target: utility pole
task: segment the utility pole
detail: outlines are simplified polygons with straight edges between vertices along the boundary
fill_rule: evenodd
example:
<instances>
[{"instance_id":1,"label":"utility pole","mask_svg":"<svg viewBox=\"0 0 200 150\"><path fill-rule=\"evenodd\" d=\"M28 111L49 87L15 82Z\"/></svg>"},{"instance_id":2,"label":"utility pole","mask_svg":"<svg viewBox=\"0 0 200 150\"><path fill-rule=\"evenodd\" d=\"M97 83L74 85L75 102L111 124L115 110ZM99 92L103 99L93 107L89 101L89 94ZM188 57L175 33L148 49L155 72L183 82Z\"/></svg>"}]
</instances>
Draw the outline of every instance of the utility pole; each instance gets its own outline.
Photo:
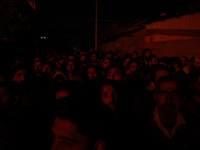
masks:
<instances>
[{"instance_id":1,"label":"utility pole","mask_svg":"<svg viewBox=\"0 0 200 150\"><path fill-rule=\"evenodd\" d=\"M96 4L95 15L95 51L97 51L97 0L96 0Z\"/></svg>"}]
</instances>

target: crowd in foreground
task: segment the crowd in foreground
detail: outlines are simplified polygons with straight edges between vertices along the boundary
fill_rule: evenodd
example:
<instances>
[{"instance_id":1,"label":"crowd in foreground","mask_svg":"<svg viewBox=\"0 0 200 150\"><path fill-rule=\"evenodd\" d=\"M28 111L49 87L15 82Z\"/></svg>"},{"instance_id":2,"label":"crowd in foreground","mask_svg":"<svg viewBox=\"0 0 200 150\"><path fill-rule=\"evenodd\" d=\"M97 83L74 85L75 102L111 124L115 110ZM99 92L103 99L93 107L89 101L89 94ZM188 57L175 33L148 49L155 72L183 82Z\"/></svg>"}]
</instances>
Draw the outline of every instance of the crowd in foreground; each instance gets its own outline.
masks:
<instances>
[{"instance_id":1,"label":"crowd in foreground","mask_svg":"<svg viewBox=\"0 0 200 150\"><path fill-rule=\"evenodd\" d=\"M137 51L125 54L121 51L95 52L97 51L68 51L60 53L55 51L32 57L20 56L13 57L1 65L0 82L0 149L42 149L63 150L67 149L76 150L100 150L133 149L196 149L200 148L200 58L195 56L190 58L186 56L178 57L164 57L160 58L149 48L143 50L141 57Z\"/></svg>"}]
</instances>

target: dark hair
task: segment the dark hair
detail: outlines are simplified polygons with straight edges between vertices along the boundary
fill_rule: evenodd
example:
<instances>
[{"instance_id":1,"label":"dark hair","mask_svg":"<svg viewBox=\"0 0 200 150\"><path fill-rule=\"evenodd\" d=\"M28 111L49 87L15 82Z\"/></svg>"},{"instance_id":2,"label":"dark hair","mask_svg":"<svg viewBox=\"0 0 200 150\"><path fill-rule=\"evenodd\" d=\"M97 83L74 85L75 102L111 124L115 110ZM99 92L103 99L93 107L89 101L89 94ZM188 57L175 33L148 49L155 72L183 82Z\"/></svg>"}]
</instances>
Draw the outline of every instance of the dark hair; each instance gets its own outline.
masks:
<instances>
[{"instance_id":1,"label":"dark hair","mask_svg":"<svg viewBox=\"0 0 200 150\"><path fill-rule=\"evenodd\" d=\"M149 48L145 48L142 52L142 58L144 58L144 57L146 53L146 52L151 51L151 52L153 51Z\"/></svg>"},{"instance_id":2,"label":"dark hair","mask_svg":"<svg viewBox=\"0 0 200 150\"><path fill-rule=\"evenodd\" d=\"M186 58L187 63L189 60L190 59L186 56L182 56L181 58Z\"/></svg>"}]
</instances>

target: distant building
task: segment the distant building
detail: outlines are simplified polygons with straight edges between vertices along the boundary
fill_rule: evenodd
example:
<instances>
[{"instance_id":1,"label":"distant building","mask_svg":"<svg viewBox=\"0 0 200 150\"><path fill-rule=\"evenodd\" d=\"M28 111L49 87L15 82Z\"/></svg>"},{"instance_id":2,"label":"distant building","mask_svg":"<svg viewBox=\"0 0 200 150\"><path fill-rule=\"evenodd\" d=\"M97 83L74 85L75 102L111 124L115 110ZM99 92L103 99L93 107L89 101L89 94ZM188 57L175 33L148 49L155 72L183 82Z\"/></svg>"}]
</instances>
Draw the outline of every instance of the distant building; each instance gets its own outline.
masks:
<instances>
[{"instance_id":1,"label":"distant building","mask_svg":"<svg viewBox=\"0 0 200 150\"><path fill-rule=\"evenodd\" d=\"M169 15L164 13L158 17L142 19L135 20L129 24L122 26L116 24L109 28L109 27L99 34L99 38L100 40L99 45L99 49L103 51L116 50L122 50L125 52L132 52L135 50L141 54L142 50L146 48L152 49L154 53L160 57L167 56L171 57L172 56L180 56L185 55L189 57L196 56L200 56L200 9L194 9L187 12L183 12Z\"/></svg>"}]
</instances>

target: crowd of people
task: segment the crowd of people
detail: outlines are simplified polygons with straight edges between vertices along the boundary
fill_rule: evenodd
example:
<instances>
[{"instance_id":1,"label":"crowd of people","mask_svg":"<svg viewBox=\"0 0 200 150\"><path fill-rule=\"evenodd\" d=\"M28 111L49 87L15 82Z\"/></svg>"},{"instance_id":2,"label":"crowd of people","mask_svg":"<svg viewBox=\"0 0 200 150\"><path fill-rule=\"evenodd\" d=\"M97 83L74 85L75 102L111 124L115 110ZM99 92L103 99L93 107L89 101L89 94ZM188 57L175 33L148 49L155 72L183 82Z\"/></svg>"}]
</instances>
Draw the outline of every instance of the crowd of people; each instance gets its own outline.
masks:
<instances>
[{"instance_id":1,"label":"crowd of people","mask_svg":"<svg viewBox=\"0 0 200 150\"><path fill-rule=\"evenodd\" d=\"M152 149L196 149L200 148L200 128L199 124L200 118L200 58L196 56L189 58L187 56L177 57L159 57L154 53L152 49L147 48L142 51L141 57L137 51L124 54L121 50L103 52L91 51L68 51L60 52L54 51L39 55L35 55L30 57L20 56L13 57L1 64L0 85L0 149L42 149L63 150L67 149L76 150L92 150L141 149L145 148Z\"/></svg>"}]
</instances>

